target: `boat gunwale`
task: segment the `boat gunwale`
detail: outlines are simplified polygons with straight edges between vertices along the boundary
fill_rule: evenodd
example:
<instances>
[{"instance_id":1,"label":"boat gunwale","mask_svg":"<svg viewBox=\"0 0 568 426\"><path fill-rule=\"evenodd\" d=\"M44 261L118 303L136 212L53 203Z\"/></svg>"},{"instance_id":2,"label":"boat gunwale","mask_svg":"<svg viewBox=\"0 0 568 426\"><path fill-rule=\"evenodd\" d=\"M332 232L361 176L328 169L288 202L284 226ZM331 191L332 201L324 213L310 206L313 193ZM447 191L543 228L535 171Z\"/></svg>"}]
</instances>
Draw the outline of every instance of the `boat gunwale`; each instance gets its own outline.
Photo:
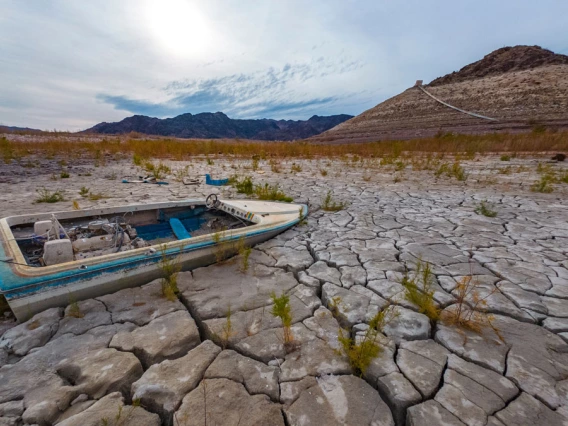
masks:
<instances>
[{"instance_id":1,"label":"boat gunwale","mask_svg":"<svg viewBox=\"0 0 568 426\"><path fill-rule=\"evenodd\" d=\"M36 219L49 218L53 213L60 219L69 219L134 211L156 210L160 208L169 208L204 204L203 200L191 200L110 207L102 209L92 209L77 211L65 211L36 214L11 216L0 219L0 232L1 242L7 244L7 257L12 258L13 262L7 262L15 276L34 278L67 272L84 266L88 267L114 261L145 255L149 258L153 254L152 249L158 252L164 251L168 254L175 251L182 251L190 246L209 242L213 244L213 233L206 234L190 238L114 253L48 266L36 267L22 264L27 263L10 227L18 224L9 224L10 219L19 218L25 218L29 221ZM274 220L280 217L291 216L293 212L285 212L271 213L265 217L254 212L257 223L230 231L230 235L222 237L221 241L225 241L240 237L249 233L254 233L271 230L276 225L282 225L294 222L294 220ZM219 200L228 205L233 201L257 201L255 200ZM307 206L300 204L292 204L305 209L307 215ZM0 289L0 294L12 291ZM293 213L297 222L299 218L298 213Z\"/></svg>"}]
</instances>

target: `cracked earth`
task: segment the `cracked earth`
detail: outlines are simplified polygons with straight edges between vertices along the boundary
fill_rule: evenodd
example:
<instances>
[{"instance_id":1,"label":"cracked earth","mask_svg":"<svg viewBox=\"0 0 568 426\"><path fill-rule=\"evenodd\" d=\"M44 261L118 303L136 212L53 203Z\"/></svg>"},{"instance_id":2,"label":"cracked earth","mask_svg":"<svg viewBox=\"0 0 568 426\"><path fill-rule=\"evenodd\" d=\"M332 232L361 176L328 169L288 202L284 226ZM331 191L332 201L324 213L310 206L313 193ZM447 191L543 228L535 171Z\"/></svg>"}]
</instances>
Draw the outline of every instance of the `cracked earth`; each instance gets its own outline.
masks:
<instances>
[{"instance_id":1,"label":"cracked earth","mask_svg":"<svg viewBox=\"0 0 568 426\"><path fill-rule=\"evenodd\" d=\"M471 426L568 425L568 184L555 184L553 193L534 193L528 189L539 177L535 169L542 158L516 158L507 164L492 156L461 162L469 176L465 182L434 176L433 171L405 169L396 172L389 166L337 161L294 160L303 170L291 174L292 160L279 163L281 172L261 161L260 172L247 169L251 162L219 158L210 167L203 161L167 163L176 171L188 164L189 176L251 175L256 183L276 183L297 201L311 204L308 221L252 249L247 273L239 272L241 258L178 274L179 300L169 301L161 296L159 281L78 303L83 318L71 317L69 307L46 310L22 324L0 322L0 425L326 425L466 425ZM26 212L70 209L72 201L77 199L81 208L201 197L213 191L230 198L243 198L232 188L186 186L171 179L168 186L119 183L123 177L140 173L128 160L109 160L98 168L87 160L65 167L52 160L37 160L41 167L33 169L14 164L0 168L0 207L4 216ZM406 296L401 281L406 271L414 271L419 260L430 263L434 277L434 300L441 310L450 311L456 302L456 287L463 278L471 275L485 304L477 307L493 318L493 325L476 332L429 319ZM347 358L339 350L338 336L340 327L353 335L362 335L375 314L388 306L399 313L376 338L382 349L361 377L354 375ZM272 292L289 294L296 350L288 352L283 345L281 322L270 314ZM32 204L38 187L64 191L67 201L54 205ZM318 208L327 192L348 205L336 213ZM110 197L94 202L80 197L77 193L83 185ZM498 213L496 217L481 216L474 211L483 199ZM231 332L225 345L216 344L226 328L228 307L231 311ZM566 162L548 165L557 174L568 171ZM50 180L63 167L71 174L70 179ZM330 309L339 296L338 314ZM505 165L512 167L512 173L499 173Z\"/></svg>"}]
</instances>

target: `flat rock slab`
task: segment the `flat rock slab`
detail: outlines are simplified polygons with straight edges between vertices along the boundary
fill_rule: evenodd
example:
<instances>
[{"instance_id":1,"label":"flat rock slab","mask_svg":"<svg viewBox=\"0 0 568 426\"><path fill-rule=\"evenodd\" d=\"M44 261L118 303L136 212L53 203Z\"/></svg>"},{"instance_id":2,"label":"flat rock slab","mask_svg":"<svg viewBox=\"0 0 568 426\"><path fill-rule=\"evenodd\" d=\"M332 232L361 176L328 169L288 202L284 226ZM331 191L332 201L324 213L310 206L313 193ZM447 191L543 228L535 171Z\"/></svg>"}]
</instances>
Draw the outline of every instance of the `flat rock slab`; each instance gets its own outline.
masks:
<instances>
[{"instance_id":1,"label":"flat rock slab","mask_svg":"<svg viewBox=\"0 0 568 426\"><path fill-rule=\"evenodd\" d=\"M403 341L422 340L429 339L431 326L428 317L412 310L398 306L389 306L387 309L393 313L393 318L384 326L383 330L384 334L392 338L397 342Z\"/></svg>"},{"instance_id":2,"label":"flat rock slab","mask_svg":"<svg viewBox=\"0 0 568 426\"><path fill-rule=\"evenodd\" d=\"M219 354L215 360L206 371L204 376L206 379L221 378L226 378L244 385L249 394L253 395L258 394L265 394L275 401L279 401L279 387L278 383L279 369L251 359L231 350L225 350Z\"/></svg>"},{"instance_id":3,"label":"flat rock slab","mask_svg":"<svg viewBox=\"0 0 568 426\"><path fill-rule=\"evenodd\" d=\"M461 421L437 402L433 400L430 400L420 404L410 407L407 412L406 426L467 426Z\"/></svg>"},{"instance_id":4,"label":"flat rock slab","mask_svg":"<svg viewBox=\"0 0 568 426\"><path fill-rule=\"evenodd\" d=\"M384 401L386 401L392 411L394 419L396 424L401 425L405 422L407 408L418 403L422 400L421 394L417 391L404 375L398 372L395 372L379 378L377 382L377 386L380 394Z\"/></svg>"},{"instance_id":5,"label":"flat rock slab","mask_svg":"<svg viewBox=\"0 0 568 426\"><path fill-rule=\"evenodd\" d=\"M567 419L528 394L523 393L517 399L507 406L507 408L495 414L495 417L506 426L534 426L538 425L555 426L566 426L568 423Z\"/></svg>"},{"instance_id":6,"label":"flat rock slab","mask_svg":"<svg viewBox=\"0 0 568 426\"><path fill-rule=\"evenodd\" d=\"M59 423L58 426L98 426L106 424L114 424L122 426L161 426L159 415L150 413L143 408L138 406L129 406L124 404L124 399L119 392L114 392L106 396L85 410Z\"/></svg>"},{"instance_id":7,"label":"flat rock slab","mask_svg":"<svg viewBox=\"0 0 568 426\"><path fill-rule=\"evenodd\" d=\"M337 269L329 267L324 261L319 261L311 265L306 271L307 274L323 283L328 282L336 285L341 287L341 273Z\"/></svg>"},{"instance_id":8,"label":"flat rock slab","mask_svg":"<svg viewBox=\"0 0 568 426\"><path fill-rule=\"evenodd\" d=\"M102 302L95 299L89 299L84 301L76 302L75 308L71 305L67 306L65 310L64 316L59 323L59 326L55 338L67 333L78 335L82 334L95 327L112 324L111 315L107 310L105 305Z\"/></svg>"},{"instance_id":9,"label":"flat rock slab","mask_svg":"<svg viewBox=\"0 0 568 426\"><path fill-rule=\"evenodd\" d=\"M394 421L390 409L373 388L363 380L353 376L325 376L316 380L318 384L303 391L295 402L288 407L284 409L288 424L292 426L317 426L321 425L332 426L336 425L349 426L369 425L384 426L394 426Z\"/></svg>"},{"instance_id":10,"label":"flat rock slab","mask_svg":"<svg viewBox=\"0 0 568 426\"><path fill-rule=\"evenodd\" d=\"M183 356L191 349L199 345L200 341L199 331L194 321L187 311L176 311L153 320L146 325L129 332L122 332L115 335L110 343L110 347L122 351L133 352L140 360L145 369L166 359L174 359Z\"/></svg>"},{"instance_id":11,"label":"flat rock slab","mask_svg":"<svg viewBox=\"0 0 568 426\"><path fill-rule=\"evenodd\" d=\"M171 301L166 298L162 295L161 280L156 280L141 287L125 289L115 293L102 296L96 299L105 304L106 308L111 314L113 323L122 323L129 322L137 325L142 326L159 317L180 310L186 310L182 303L177 300Z\"/></svg>"},{"instance_id":12,"label":"flat rock slab","mask_svg":"<svg viewBox=\"0 0 568 426\"><path fill-rule=\"evenodd\" d=\"M329 283L325 283L322 288L322 301L330 310L333 306L337 307L339 320L342 326L350 327L357 323L368 322L388 303L385 300L373 292L361 286L354 286L348 290Z\"/></svg>"},{"instance_id":13,"label":"flat rock slab","mask_svg":"<svg viewBox=\"0 0 568 426\"><path fill-rule=\"evenodd\" d=\"M201 321L216 318L225 317L229 309L233 312L255 309L271 304L270 294L275 293L279 295L287 292L299 284L291 273L278 268L272 268L261 265L254 265L247 274L240 273L238 264L218 264L197 269L192 272L183 272L178 275L178 284L183 302L190 307L190 311Z\"/></svg>"},{"instance_id":14,"label":"flat rock slab","mask_svg":"<svg viewBox=\"0 0 568 426\"><path fill-rule=\"evenodd\" d=\"M18 356L25 356L31 349L45 345L57 331L62 314L62 308L52 308L35 315L28 321L6 331L0 339L0 349L4 349L9 353L13 353Z\"/></svg>"},{"instance_id":15,"label":"flat rock slab","mask_svg":"<svg viewBox=\"0 0 568 426\"><path fill-rule=\"evenodd\" d=\"M287 271L294 272L298 272L304 270L314 263L314 261L309 251L304 247L297 249L286 247L273 247L265 251L277 261L273 266L286 269Z\"/></svg>"},{"instance_id":16,"label":"flat rock slab","mask_svg":"<svg viewBox=\"0 0 568 426\"><path fill-rule=\"evenodd\" d=\"M93 399L99 399L106 394L118 391L129 397L131 384L140 378L143 372L141 363L133 354L118 351L114 349L101 349L82 355L74 356L63 360L56 367L57 373L75 386L76 394L87 394Z\"/></svg>"},{"instance_id":17,"label":"flat rock slab","mask_svg":"<svg viewBox=\"0 0 568 426\"><path fill-rule=\"evenodd\" d=\"M196 388L202 379L205 372L221 351L219 347L210 341L205 341L186 355L173 361L167 360L151 366L131 387L133 398L139 398L141 403L152 411L158 413L166 425L173 424L173 416L185 395Z\"/></svg>"},{"instance_id":18,"label":"flat rock slab","mask_svg":"<svg viewBox=\"0 0 568 426\"><path fill-rule=\"evenodd\" d=\"M242 424L260 426L284 426L284 421L279 404L272 403L267 395L250 395L242 384L226 379L208 379L202 381L198 387L185 396L179 409L174 415L174 426L202 426L206 424L222 424L233 425Z\"/></svg>"},{"instance_id":19,"label":"flat rock slab","mask_svg":"<svg viewBox=\"0 0 568 426\"><path fill-rule=\"evenodd\" d=\"M424 340L420 341L401 342L396 358L396 362L401 371L410 381L422 395L425 400L431 398L438 389L446 363L447 358L449 351L432 340Z\"/></svg>"}]
</instances>

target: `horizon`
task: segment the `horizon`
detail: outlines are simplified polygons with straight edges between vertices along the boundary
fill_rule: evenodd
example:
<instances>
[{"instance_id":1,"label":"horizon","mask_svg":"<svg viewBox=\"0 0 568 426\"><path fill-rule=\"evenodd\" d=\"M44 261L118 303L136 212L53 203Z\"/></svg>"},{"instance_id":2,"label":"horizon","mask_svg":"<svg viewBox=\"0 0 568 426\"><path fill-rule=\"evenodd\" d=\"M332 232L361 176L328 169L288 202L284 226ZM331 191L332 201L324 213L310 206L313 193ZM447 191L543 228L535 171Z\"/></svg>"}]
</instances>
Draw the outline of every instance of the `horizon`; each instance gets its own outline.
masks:
<instances>
[{"instance_id":1,"label":"horizon","mask_svg":"<svg viewBox=\"0 0 568 426\"><path fill-rule=\"evenodd\" d=\"M434 6L426 7L415 0L401 6L379 1L354 8L340 1L303 3L297 2L256 4L224 0L203 4L186 0L101 2L90 4L61 0L49 4L11 3L3 7L0 30L3 77L0 81L0 125L46 130L81 131L103 122L116 122L135 114L168 119L186 113L222 112L232 119L306 120L314 115L325 116L344 114L355 116L410 87L420 78L426 82L460 69L501 47L520 45L537 45L561 54L568 52L564 18L568 13L568 4L557 0L545 0L536 15L532 2L508 0L496 5L487 1L457 6L447 0L437 0ZM490 17L484 11L491 7Z\"/></svg>"}]
</instances>

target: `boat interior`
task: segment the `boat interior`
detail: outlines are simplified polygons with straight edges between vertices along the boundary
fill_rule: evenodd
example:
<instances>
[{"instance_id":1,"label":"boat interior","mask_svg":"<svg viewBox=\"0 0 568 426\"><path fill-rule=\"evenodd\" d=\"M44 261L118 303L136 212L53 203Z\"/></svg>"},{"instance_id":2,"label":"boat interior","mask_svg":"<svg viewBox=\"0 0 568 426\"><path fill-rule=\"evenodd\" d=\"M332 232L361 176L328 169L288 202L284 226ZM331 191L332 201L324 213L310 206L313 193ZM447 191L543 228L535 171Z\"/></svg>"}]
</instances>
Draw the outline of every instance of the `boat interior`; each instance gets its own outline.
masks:
<instances>
[{"instance_id":1,"label":"boat interior","mask_svg":"<svg viewBox=\"0 0 568 426\"><path fill-rule=\"evenodd\" d=\"M221 209L209 209L204 205L194 204L186 206L130 211L123 213L112 213L93 216L84 216L72 218L58 218L54 214L49 218L11 226L10 229L28 265L38 267L46 266L78 260L181 240L208 234L246 227L255 224L242 215L232 214Z\"/></svg>"}]
</instances>

